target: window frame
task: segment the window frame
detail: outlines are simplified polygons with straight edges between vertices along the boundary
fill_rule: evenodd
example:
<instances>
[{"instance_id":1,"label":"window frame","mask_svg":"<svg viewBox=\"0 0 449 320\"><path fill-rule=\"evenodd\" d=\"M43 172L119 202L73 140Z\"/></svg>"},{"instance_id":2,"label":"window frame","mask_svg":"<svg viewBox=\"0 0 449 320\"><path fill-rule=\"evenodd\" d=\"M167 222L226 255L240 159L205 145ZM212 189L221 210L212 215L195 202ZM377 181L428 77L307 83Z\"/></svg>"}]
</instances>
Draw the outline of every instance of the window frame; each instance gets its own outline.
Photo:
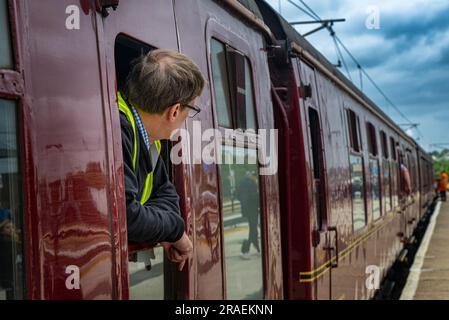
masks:
<instances>
[{"instance_id":1,"label":"window frame","mask_svg":"<svg viewBox=\"0 0 449 320\"><path fill-rule=\"evenodd\" d=\"M388 146L388 141L386 132L384 130L380 130L380 138L382 153L382 158L388 160L390 157Z\"/></svg>"},{"instance_id":2,"label":"window frame","mask_svg":"<svg viewBox=\"0 0 449 320\"><path fill-rule=\"evenodd\" d=\"M224 47L226 59L226 72L227 70L226 78L229 92L228 93L230 101L230 112L231 110L230 119L231 127L222 126L219 122L217 104L215 92L215 85L212 80L210 83L214 117L215 127L218 128L223 136L226 129L237 130L238 128L238 112L232 90L231 90L233 82L232 77L230 74L230 56L229 52L234 52L241 55L248 64L251 83L251 90L254 112L255 130L259 129L259 120L257 114L257 106L255 80L253 64L254 64L250 55L236 48L216 35L213 35L209 40L209 49L208 60L210 65L211 77L213 81L213 70L211 46L213 40L222 44ZM244 131L252 130L247 128Z\"/></svg>"},{"instance_id":3,"label":"window frame","mask_svg":"<svg viewBox=\"0 0 449 320\"><path fill-rule=\"evenodd\" d=\"M306 103L307 111L307 122L309 129L308 136L310 136L309 148L311 156L312 156L311 161L313 165L313 169L311 173L312 182L315 189L315 180L320 180L322 191L326 192L325 190L327 183L325 158L324 149L325 148L322 136L322 126L320 113L318 108L313 105L313 103ZM328 208L326 197L323 199L317 199L323 201L319 203L323 206L319 208L315 208L316 219L316 223L317 231L322 232L326 231L329 224L329 220L327 212ZM318 128L319 129L318 136L318 146L319 150L318 159L318 163L315 162L314 155L312 138L310 112L314 112L317 116ZM319 173L319 179L315 179L315 173L317 170ZM317 190L319 195L323 195L323 193ZM318 168L314 167L318 164Z\"/></svg>"},{"instance_id":4,"label":"window frame","mask_svg":"<svg viewBox=\"0 0 449 320\"><path fill-rule=\"evenodd\" d=\"M363 145L361 133L360 120L359 115L355 111L350 108L346 108L346 119L348 138L348 145L350 149L354 152L358 154L363 154ZM355 129L354 127L355 124Z\"/></svg>"},{"instance_id":5,"label":"window frame","mask_svg":"<svg viewBox=\"0 0 449 320\"><path fill-rule=\"evenodd\" d=\"M27 118L25 109L28 110L30 106L25 102L24 61L23 57L28 45L21 35L25 34L25 30L23 30L23 25L19 23L19 12L24 12L23 4L17 2L12 0L6 0L9 22L12 60L12 68L0 68L0 99L14 101L16 106L16 135L17 143L18 189L21 194L19 197L19 209L22 216L21 236L22 266L23 270L21 276L22 280L21 299L28 299L32 297L33 290L28 287L34 277L32 270L32 264L29 244L31 239L32 224L30 215L31 209L29 205L33 200L28 199L32 197L36 198L30 190L34 190L37 184L33 176L27 175L26 171L27 167L26 164L33 159L30 138L24 134L30 130L30 124L23 119ZM18 277L15 273L13 277Z\"/></svg>"},{"instance_id":6,"label":"window frame","mask_svg":"<svg viewBox=\"0 0 449 320\"><path fill-rule=\"evenodd\" d=\"M378 158L379 152L377 135L377 131L376 128L372 122L368 121L366 123L366 128L368 147L368 152L371 158L372 157Z\"/></svg>"}]
</instances>

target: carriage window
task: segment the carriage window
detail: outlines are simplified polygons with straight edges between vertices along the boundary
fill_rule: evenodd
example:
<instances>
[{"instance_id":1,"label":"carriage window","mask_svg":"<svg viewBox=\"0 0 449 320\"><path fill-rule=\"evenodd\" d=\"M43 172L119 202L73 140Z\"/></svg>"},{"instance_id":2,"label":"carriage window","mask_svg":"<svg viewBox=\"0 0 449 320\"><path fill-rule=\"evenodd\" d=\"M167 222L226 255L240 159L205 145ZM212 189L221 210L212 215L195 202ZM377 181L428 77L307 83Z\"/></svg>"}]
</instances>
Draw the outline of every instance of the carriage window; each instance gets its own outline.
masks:
<instances>
[{"instance_id":1,"label":"carriage window","mask_svg":"<svg viewBox=\"0 0 449 320\"><path fill-rule=\"evenodd\" d=\"M348 126L350 141L350 145L353 151L358 152L362 151L361 150L361 142L359 138L360 137L359 132L360 132L358 116L353 111L348 109L347 111L348 119Z\"/></svg>"},{"instance_id":2,"label":"carriage window","mask_svg":"<svg viewBox=\"0 0 449 320\"><path fill-rule=\"evenodd\" d=\"M380 132L381 137L382 153L382 154L385 159L388 159L389 157L388 146L387 141L387 137L385 132L383 131Z\"/></svg>"},{"instance_id":3,"label":"carriage window","mask_svg":"<svg viewBox=\"0 0 449 320\"><path fill-rule=\"evenodd\" d=\"M218 122L220 126L228 128L232 127L231 101L230 96L229 81L228 77L226 53L226 49L224 44L212 38L211 45L211 53L213 80L214 89Z\"/></svg>"},{"instance_id":4,"label":"carriage window","mask_svg":"<svg viewBox=\"0 0 449 320\"><path fill-rule=\"evenodd\" d=\"M312 108L309 108L309 123L311 144L313 175L313 194L315 198L317 230L323 230L323 227L326 222L325 191L324 178L322 172L324 171L323 152L323 147L321 139L321 129L318 111Z\"/></svg>"},{"instance_id":5,"label":"carriage window","mask_svg":"<svg viewBox=\"0 0 449 320\"><path fill-rule=\"evenodd\" d=\"M391 188L391 182L390 175L391 177L390 170L390 162L387 160L383 160L382 162L383 170L382 168L383 176L383 194L384 192L383 198L385 202L384 205L384 212L386 212L392 209Z\"/></svg>"},{"instance_id":6,"label":"carriage window","mask_svg":"<svg viewBox=\"0 0 449 320\"><path fill-rule=\"evenodd\" d=\"M393 137L390 137L390 141L391 149L392 159L396 161L397 159L396 143Z\"/></svg>"},{"instance_id":7,"label":"carriage window","mask_svg":"<svg viewBox=\"0 0 449 320\"><path fill-rule=\"evenodd\" d=\"M18 154L17 131L17 109L16 102L0 99L0 112L2 115L0 118L0 300L19 299L23 299L24 281L24 277L22 247L22 242L23 238L22 229L23 224L21 210L20 175Z\"/></svg>"},{"instance_id":8,"label":"carriage window","mask_svg":"<svg viewBox=\"0 0 449 320\"><path fill-rule=\"evenodd\" d=\"M373 220L374 220L378 219L381 215L380 194L380 177L379 164L379 160L375 159L370 159L370 163L371 191L372 208L373 214Z\"/></svg>"},{"instance_id":9,"label":"carriage window","mask_svg":"<svg viewBox=\"0 0 449 320\"><path fill-rule=\"evenodd\" d=\"M374 125L369 122L367 124L367 129L368 147L369 153L373 156L377 156L378 154L377 144L376 131Z\"/></svg>"},{"instance_id":10,"label":"carriage window","mask_svg":"<svg viewBox=\"0 0 449 320\"><path fill-rule=\"evenodd\" d=\"M242 129L256 129L253 86L250 63L248 58L232 48L214 39L211 40L212 68L216 106L219 126L227 128Z\"/></svg>"},{"instance_id":11,"label":"carriage window","mask_svg":"<svg viewBox=\"0 0 449 320\"><path fill-rule=\"evenodd\" d=\"M224 223L224 244L226 272L227 299L263 299L263 277L261 232L261 216L257 159L257 150L227 146L223 146L223 163L221 167L222 212Z\"/></svg>"},{"instance_id":12,"label":"carriage window","mask_svg":"<svg viewBox=\"0 0 449 320\"><path fill-rule=\"evenodd\" d=\"M251 72L251 68L249 62L247 58L245 58L245 116L245 121L241 121L239 128L247 129L251 128L252 129L256 129L255 110L253 98L254 98L253 87ZM237 109L243 109L242 107ZM238 117L241 119L243 117Z\"/></svg>"},{"instance_id":13,"label":"carriage window","mask_svg":"<svg viewBox=\"0 0 449 320\"><path fill-rule=\"evenodd\" d=\"M351 177L352 199L353 222L353 226L354 232L364 227L366 223L365 204L365 188L363 170L363 160L362 156L350 154L350 171Z\"/></svg>"},{"instance_id":14,"label":"carriage window","mask_svg":"<svg viewBox=\"0 0 449 320\"><path fill-rule=\"evenodd\" d=\"M0 69L5 68L9 69L13 68L13 53L12 48L10 28L9 24L8 1L6 0L0 0L0 44L1 42L0 51Z\"/></svg>"}]
</instances>

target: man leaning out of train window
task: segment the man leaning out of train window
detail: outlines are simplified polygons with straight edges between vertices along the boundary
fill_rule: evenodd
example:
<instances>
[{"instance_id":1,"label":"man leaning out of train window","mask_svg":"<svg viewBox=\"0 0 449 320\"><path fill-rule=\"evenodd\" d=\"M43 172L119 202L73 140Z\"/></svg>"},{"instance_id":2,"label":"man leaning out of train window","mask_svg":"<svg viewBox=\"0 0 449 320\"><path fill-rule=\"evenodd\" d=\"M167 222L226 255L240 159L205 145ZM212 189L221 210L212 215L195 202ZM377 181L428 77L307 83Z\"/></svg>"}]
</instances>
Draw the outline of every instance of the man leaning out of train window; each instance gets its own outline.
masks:
<instances>
[{"instance_id":1,"label":"man leaning out of train window","mask_svg":"<svg viewBox=\"0 0 449 320\"><path fill-rule=\"evenodd\" d=\"M161 243L170 260L179 264L177 269L182 270L185 263L192 255L193 245L184 230L184 222L180 214L179 197L174 186L170 181L163 159L160 157L161 139L169 139L173 131L180 128L188 116L195 116L201 110L195 106L195 99L201 94L205 81L197 65L186 56L175 51L160 49L156 49L141 57L135 62L123 88L117 93L120 116L124 165L128 240L134 242Z\"/></svg>"}]
</instances>

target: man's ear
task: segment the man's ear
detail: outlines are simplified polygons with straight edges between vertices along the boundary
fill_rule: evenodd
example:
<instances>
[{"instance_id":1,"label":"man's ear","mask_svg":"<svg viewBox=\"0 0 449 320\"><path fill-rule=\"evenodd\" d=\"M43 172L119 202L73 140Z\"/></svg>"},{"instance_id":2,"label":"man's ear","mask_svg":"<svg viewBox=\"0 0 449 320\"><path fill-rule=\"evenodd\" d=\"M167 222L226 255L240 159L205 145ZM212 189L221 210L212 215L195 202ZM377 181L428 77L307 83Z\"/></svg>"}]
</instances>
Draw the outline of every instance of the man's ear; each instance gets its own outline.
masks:
<instances>
[{"instance_id":1,"label":"man's ear","mask_svg":"<svg viewBox=\"0 0 449 320\"><path fill-rule=\"evenodd\" d=\"M167 120L169 121L173 121L178 117L181 110L181 106L180 103L178 103L172 106L167 109Z\"/></svg>"}]
</instances>

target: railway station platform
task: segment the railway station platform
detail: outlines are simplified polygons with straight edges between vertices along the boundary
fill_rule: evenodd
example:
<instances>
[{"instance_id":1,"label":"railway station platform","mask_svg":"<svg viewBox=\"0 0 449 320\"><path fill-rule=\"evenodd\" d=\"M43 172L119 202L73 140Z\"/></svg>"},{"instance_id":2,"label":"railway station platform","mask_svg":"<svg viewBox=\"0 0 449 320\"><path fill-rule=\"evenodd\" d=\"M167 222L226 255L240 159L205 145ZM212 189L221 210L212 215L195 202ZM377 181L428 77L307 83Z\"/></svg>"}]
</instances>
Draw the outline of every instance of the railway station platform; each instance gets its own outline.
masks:
<instances>
[{"instance_id":1,"label":"railway station platform","mask_svg":"<svg viewBox=\"0 0 449 320\"><path fill-rule=\"evenodd\" d=\"M449 202L443 202L439 201L432 216L424 237L419 248L407 279L407 282L402 292L400 300L449 300Z\"/></svg>"}]
</instances>

